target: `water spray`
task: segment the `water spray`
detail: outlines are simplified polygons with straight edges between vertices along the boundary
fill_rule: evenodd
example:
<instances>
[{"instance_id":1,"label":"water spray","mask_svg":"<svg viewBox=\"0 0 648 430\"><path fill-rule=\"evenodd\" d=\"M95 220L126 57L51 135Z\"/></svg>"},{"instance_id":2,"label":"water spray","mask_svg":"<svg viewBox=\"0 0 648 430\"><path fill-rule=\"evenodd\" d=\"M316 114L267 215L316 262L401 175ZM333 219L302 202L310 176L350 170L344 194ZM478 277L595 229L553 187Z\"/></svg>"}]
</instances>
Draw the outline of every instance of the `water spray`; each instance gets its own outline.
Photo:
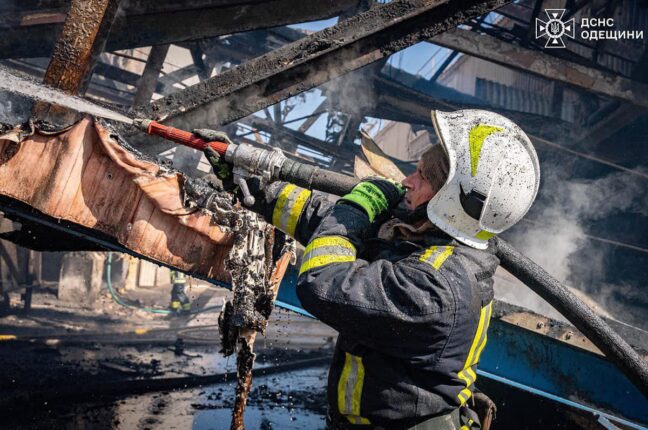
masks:
<instances>
[{"instance_id":1,"label":"water spray","mask_svg":"<svg viewBox=\"0 0 648 430\"><path fill-rule=\"evenodd\" d=\"M80 97L73 96L64 92L16 75L10 72L5 68L0 66L0 90L4 90L13 93L23 95L31 99L41 101L50 104L67 108L74 111L81 112L100 117L117 121L128 124L132 124L133 120L127 116L91 102Z\"/></svg>"}]
</instances>

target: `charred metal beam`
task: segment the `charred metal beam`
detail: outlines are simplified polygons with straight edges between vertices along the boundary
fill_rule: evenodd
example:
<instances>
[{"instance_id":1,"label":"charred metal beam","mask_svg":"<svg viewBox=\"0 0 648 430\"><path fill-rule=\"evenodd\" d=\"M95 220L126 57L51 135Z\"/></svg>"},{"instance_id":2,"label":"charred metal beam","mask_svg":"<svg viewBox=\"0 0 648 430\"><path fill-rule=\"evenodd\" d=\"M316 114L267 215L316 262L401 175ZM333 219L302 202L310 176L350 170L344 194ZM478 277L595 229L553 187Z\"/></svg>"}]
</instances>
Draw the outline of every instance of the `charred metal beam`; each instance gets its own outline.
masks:
<instances>
[{"instance_id":1,"label":"charred metal beam","mask_svg":"<svg viewBox=\"0 0 648 430\"><path fill-rule=\"evenodd\" d=\"M433 82L435 82L443 73L459 54L458 51L453 51L448 55L444 61L435 72L433 76L429 79Z\"/></svg>"},{"instance_id":2,"label":"charred metal beam","mask_svg":"<svg viewBox=\"0 0 648 430\"><path fill-rule=\"evenodd\" d=\"M158 77L158 84L163 86L164 92L159 93L162 94L167 95L178 90L177 88L173 87L174 84L181 83L185 80L190 78L199 74L199 69L195 64L191 64L167 73L163 72L161 76Z\"/></svg>"},{"instance_id":3,"label":"charred metal beam","mask_svg":"<svg viewBox=\"0 0 648 430\"><path fill-rule=\"evenodd\" d=\"M362 123L364 116L357 114L353 114L348 117L344 128L340 134L338 142L338 146L343 147L347 147L352 148L354 140L358 136L359 128Z\"/></svg>"},{"instance_id":4,"label":"charred metal beam","mask_svg":"<svg viewBox=\"0 0 648 430\"><path fill-rule=\"evenodd\" d=\"M423 40L427 40L473 17L481 15L505 4L509 0L460 0L449 2L442 0L419 0L415 1L396 1L375 7L338 24L256 58L240 66L185 90L156 101L149 108L140 110L138 114L145 117L154 117L162 121L182 116L183 124L186 128L199 125L216 127L239 119L272 104L310 89L339 76L367 65Z\"/></svg>"},{"instance_id":5,"label":"charred metal beam","mask_svg":"<svg viewBox=\"0 0 648 430\"><path fill-rule=\"evenodd\" d=\"M72 0L70 8L44 77L43 83L71 94L84 94L89 83L94 63L98 55L103 49L115 15L119 6L120 0ZM34 116L46 122L72 121L76 114L70 113L65 109L48 105L44 103L37 103L34 107Z\"/></svg>"},{"instance_id":6,"label":"charred metal beam","mask_svg":"<svg viewBox=\"0 0 648 430\"><path fill-rule=\"evenodd\" d=\"M203 59L204 52L202 46L197 42L193 42L195 43L191 43L190 51L194 64L198 69L198 73L200 81L207 79L211 76L212 68L209 63L204 60Z\"/></svg>"},{"instance_id":7,"label":"charred metal beam","mask_svg":"<svg viewBox=\"0 0 648 430\"><path fill-rule=\"evenodd\" d=\"M140 77L138 74L125 69L122 69L116 66L99 61L95 66L93 73L94 75L98 75L108 79L129 85L136 86Z\"/></svg>"},{"instance_id":8,"label":"charred metal beam","mask_svg":"<svg viewBox=\"0 0 648 430\"><path fill-rule=\"evenodd\" d=\"M298 129L298 131L302 133L306 133L315 122L319 119L322 114L326 112L327 109L328 101L324 99L317 107L313 112L313 116L311 116L305 120L303 124L302 123Z\"/></svg>"},{"instance_id":9,"label":"charred metal beam","mask_svg":"<svg viewBox=\"0 0 648 430\"><path fill-rule=\"evenodd\" d=\"M468 109L487 109L501 114L511 119L528 133L549 140L555 140L567 135L571 129L570 125L555 118L550 118L540 115L494 107L481 100L436 83L424 80L404 72L394 69L394 74L392 79L389 72L375 76L374 84L376 99L371 106L367 106L365 110L367 114L375 117L426 125L431 125L430 110L435 109L445 110Z\"/></svg>"},{"instance_id":10,"label":"charred metal beam","mask_svg":"<svg viewBox=\"0 0 648 430\"><path fill-rule=\"evenodd\" d=\"M357 5L358 0L325 0L314 2L299 0L276 0L253 4L249 1L228 2L224 5L197 9L188 8L141 14L126 14L115 20L112 33L106 44L106 51L113 51L138 47L181 42L241 32L333 17ZM0 43L0 58L10 58L46 57L51 55L57 35L61 30L62 24L21 26L4 31Z\"/></svg>"},{"instance_id":11,"label":"charred metal beam","mask_svg":"<svg viewBox=\"0 0 648 430\"><path fill-rule=\"evenodd\" d=\"M316 138L299 132L286 127L280 127L271 120L252 116L240 120L239 122L247 125L256 129L272 133L277 134L277 138L284 139L303 146L311 148L333 158L344 157L352 159L355 153L348 148L340 148Z\"/></svg>"},{"instance_id":12,"label":"charred metal beam","mask_svg":"<svg viewBox=\"0 0 648 430\"><path fill-rule=\"evenodd\" d=\"M156 45L152 46L147 59L146 65L137 85L137 90L133 104L135 107L144 105L150 102L156 88L158 77L161 71L170 46L166 44L164 45Z\"/></svg>"},{"instance_id":13,"label":"charred metal beam","mask_svg":"<svg viewBox=\"0 0 648 430\"><path fill-rule=\"evenodd\" d=\"M485 60L560 82L569 85L628 102L643 107L648 107L648 85L609 73L589 68L508 43L499 40L493 37L465 30L456 29L439 35L432 39L433 43Z\"/></svg>"}]
</instances>

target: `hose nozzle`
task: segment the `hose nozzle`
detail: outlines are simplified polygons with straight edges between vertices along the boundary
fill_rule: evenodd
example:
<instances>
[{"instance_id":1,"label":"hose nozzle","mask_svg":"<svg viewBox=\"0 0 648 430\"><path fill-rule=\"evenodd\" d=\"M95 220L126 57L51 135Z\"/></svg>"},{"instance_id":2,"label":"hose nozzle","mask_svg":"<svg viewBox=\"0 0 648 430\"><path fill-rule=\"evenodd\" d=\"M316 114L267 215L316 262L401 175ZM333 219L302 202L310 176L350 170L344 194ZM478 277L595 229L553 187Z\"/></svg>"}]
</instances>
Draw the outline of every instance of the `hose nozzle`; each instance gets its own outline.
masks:
<instances>
[{"instance_id":1,"label":"hose nozzle","mask_svg":"<svg viewBox=\"0 0 648 430\"><path fill-rule=\"evenodd\" d=\"M143 118L137 118L133 120L133 125L139 129L145 132L148 132L150 124L152 123L152 120Z\"/></svg>"}]
</instances>

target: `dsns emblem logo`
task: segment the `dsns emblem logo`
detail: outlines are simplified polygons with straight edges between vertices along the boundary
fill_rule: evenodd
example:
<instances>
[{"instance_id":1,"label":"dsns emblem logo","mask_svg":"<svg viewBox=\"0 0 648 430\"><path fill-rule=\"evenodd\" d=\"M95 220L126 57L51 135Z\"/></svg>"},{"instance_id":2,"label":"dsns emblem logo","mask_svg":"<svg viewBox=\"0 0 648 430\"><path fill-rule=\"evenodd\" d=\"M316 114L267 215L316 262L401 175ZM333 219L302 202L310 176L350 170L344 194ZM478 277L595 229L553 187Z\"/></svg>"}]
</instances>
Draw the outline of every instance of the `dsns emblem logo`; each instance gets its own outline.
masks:
<instances>
[{"instance_id":1,"label":"dsns emblem logo","mask_svg":"<svg viewBox=\"0 0 648 430\"><path fill-rule=\"evenodd\" d=\"M565 13L565 9L545 9L545 13L549 19L546 22L536 17L535 28L535 35L536 39L546 37L547 41L544 48L563 48L566 47L562 38L566 36L573 39L575 36L575 19L573 18L565 22L562 21L562 18Z\"/></svg>"}]
</instances>

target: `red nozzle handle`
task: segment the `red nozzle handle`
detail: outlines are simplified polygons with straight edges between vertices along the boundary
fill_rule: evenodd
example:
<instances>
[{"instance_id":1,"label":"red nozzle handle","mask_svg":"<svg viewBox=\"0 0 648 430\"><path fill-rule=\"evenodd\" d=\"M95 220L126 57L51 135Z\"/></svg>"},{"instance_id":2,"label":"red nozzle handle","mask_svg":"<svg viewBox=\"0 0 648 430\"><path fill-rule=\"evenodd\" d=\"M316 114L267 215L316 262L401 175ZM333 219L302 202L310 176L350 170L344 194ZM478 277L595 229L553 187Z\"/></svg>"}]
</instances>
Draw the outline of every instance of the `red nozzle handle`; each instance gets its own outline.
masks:
<instances>
[{"instance_id":1,"label":"red nozzle handle","mask_svg":"<svg viewBox=\"0 0 648 430\"><path fill-rule=\"evenodd\" d=\"M146 131L149 135L156 135L182 145L191 147L198 150L204 150L208 145L221 155L224 155L228 147L228 143L217 141L208 142L200 138L189 132L172 127L163 125L155 121L150 121Z\"/></svg>"}]
</instances>

